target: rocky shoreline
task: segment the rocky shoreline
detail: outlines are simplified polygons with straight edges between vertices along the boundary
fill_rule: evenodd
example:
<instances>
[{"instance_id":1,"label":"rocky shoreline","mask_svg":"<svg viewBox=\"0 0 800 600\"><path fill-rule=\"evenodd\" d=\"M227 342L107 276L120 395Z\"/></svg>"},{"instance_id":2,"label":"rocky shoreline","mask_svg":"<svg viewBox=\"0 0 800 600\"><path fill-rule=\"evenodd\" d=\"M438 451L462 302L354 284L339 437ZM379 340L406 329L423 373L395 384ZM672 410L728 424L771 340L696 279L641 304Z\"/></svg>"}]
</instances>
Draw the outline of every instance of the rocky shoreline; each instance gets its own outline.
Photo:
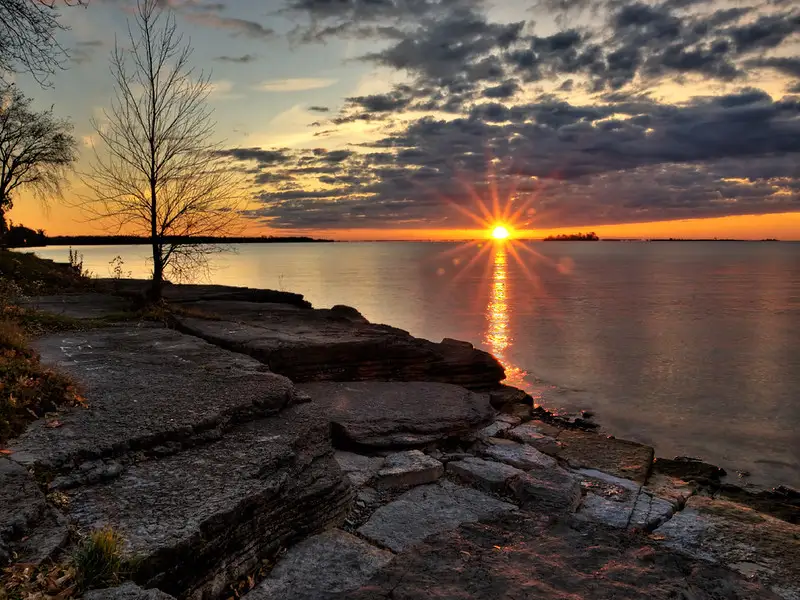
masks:
<instances>
[{"instance_id":1,"label":"rocky shoreline","mask_svg":"<svg viewBox=\"0 0 800 600\"><path fill-rule=\"evenodd\" d=\"M89 408L69 409L54 420L36 421L0 455L0 567L11 562L35 564L64 557L75 539L71 532L112 526L124 536L126 554L137 559L131 582L114 589L90 591L86 598L229 598L244 580L247 600L342 598L677 598L778 598L800 600L800 496L786 488L756 493L723 482L721 469L692 459L659 459L648 446L595 433L589 421L561 419L536 406L526 393L503 385L504 371L495 358L463 341L424 341L390 326L370 324L353 308L314 309L298 294L217 286L167 286L165 297L176 308L166 325L124 318L140 290L140 282L113 282L114 292L29 298L31 308L81 319L108 318L107 326L44 336L34 343L43 361L68 373L84 387Z\"/></svg>"}]
</instances>

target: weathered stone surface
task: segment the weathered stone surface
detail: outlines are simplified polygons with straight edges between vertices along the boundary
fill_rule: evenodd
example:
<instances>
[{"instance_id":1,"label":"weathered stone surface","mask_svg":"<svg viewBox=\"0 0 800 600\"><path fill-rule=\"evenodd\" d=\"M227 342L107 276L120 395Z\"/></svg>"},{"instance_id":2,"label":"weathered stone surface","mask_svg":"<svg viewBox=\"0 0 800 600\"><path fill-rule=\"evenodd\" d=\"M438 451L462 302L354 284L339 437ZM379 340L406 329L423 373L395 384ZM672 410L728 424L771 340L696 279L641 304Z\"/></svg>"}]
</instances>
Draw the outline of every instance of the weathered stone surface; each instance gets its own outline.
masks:
<instances>
[{"instance_id":1,"label":"weathered stone surface","mask_svg":"<svg viewBox=\"0 0 800 600\"><path fill-rule=\"evenodd\" d=\"M339 530L331 530L307 539L290 549L275 567L268 578L244 596L244 600L322 600L334 597L340 593L356 589L368 581L370 577L393 558L392 553L375 547L352 535Z\"/></svg>"},{"instance_id":2,"label":"weathered stone surface","mask_svg":"<svg viewBox=\"0 0 800 600\"><path fill-rule=\"evenodd\" d=\"M556 439L544 430L542 426L537 422L528 422L513 428L505 433L506 437L521 443L529 444L540 451L550 455L554 455L558 453L560 449Z\"/></svg>"},{"instance_id":3,"label":"weathered stone surface","mask_svg":"<svg viewBox=\"0 0 800 600\"><path fill-rule=\"evenodd\" d=\"M633 442L580 431L564 430L558 435L558 441L560 448L558 456L568 461L570 466L574 468L586 468L595 469L621 477L633 480L640 484L644 483L650 470L654 455L651 447Z\"/></svg>"},{"instance_id":4,"label":"weathered stone surface","mask_svg":"<svg viewBox=\"0 0 800 600\"><path fill-rule=\"evenodd\" d=\"M721 468L690 457L677 457L673 459L657 458L653 463L653 472L659 473L679 478L685 481L697 481L703 483L719 483L720 479L726 475L725 470Z\"/></svg>"},{"instance_id":5,"label":"weathered stone surface","mask_svg":"<svg viewBox=\"0 0 800 600\"><path fill-rule=\"evenodd\" d=\"M596 527L590 532L573 528L565 521L521 513L495 523L462 525L459 529L430 537L423 543L395 558L359 590L339 595L340 600L428 600L500 599L543 600L588 599L595 600L724 600L777 600L774 594L726 569L656 548L642 536L626 536L623 542L619 533L606 528Z\"/></svg>"},{"instance_id":6,"label":"weathered stone surface","mask_svg":"<svg viewBox=\"0 0 800 600\"><path fill-rule=\"evenodd\" d=\"M388 455L384 464L375 477L374 486L378 489L387 489L392 488L397 489L432 483L438 480L444 474L444 467L441 462L429 456L418 450L411 450Z\"/></svg>"},{"instance_id":7,"label":"weathered stone surface","mask_svg":"<svg viewBox=\"0 0 800 600\"><path fill-rule=\"evenodd\" d=\"M501 433L513 427L513 425L507 422L499 420L497 420L478 431L476 436L480 439L484 439L498 436Z\"/></svg>"},{"instance_id":8,"label":"weathered stone surface","mask_svg":"<svg viewBox=\"0 0 800 600\"><path fill-rule=\"evenodd\" d=\"M531 446L523 444L491 444L481 451L481 454L493 460L505 463L523 470L529 470L534 469L539 470L552 469L557 466L557 461L551 457L539 451Z\"/></svg>"},{"instance_id":9,"label":"weathered stone surface","mask_svg":"<svg viewBox=\"0 0 800 600\"><path fill-rule=\"evenodd\" d=\"M447 472L455 475L464 481L478 487L489 491L500 492L504 491L509 480L520 475L524 475L524 471L503 463L485 460L480 458L472 457L459 461L447 463Z\"/></svg>"},{"instance_id":10,"label":"weathered stone surface","mask_svg":"<svg viewBox=\"0 0 800 600\"><path fill-rule=\"evenodd\" d=\"M485 394L478 394L457 386L447 384L418 382L359 382L345 383L321 382L298 385L298 389L310 396L318 411L331 421L335 445L342 447L367 447L375 449L393 449L418 447L440 440L464 434L487 422L492 417L493 411Z\"/></svg>"},{"instance_id":11,"label":"weathered stone surface","mask_svg":"<svg viewBox=\"0 0 800 600\"><path fill-rule=\"evenodd\" d=\"M716 500L701 495L689 498L684 509L654 531L656 539L660 539L669 547L692 556L721 563L771 587L779 596L788 600L797 600L800 596L800 527L725 500Z\"/></svg>"},{"instance_id":12,"label":"weathered stone surface","mask_svg":"<svg viewBox=\"0 0 800 600\"><path fill-rule=\"evenodd\" d=\"M245 302L197 302L190 306L204 312L217 315L226 320L212 320L187 317L180 320L181 328L223 347L245 353L268 365L272 371L289 377L296 382L319 381L432 381L458 384L473 389L487 389L496 386L504 377L503 368L493 357L465 342L435 343L410 336L407 332L384 325L376 325L332 310L313 310Z\"/></svg>"},{"instance_id":13,"label":"weathered stone surface","mask_svg":"<svg viewBox=\"0 0 800 600\"><path fill-rule=\"evenodd\" d=\"M490 393L490 399L491 403L494 407L499 408L505 405L514 404L523 404L532 405L533 401L529 394L520 389L505 385L504 384Z\"/></svg>"},{"instance_id":14,"label":"weathered stone surface","mask_svg":"<svg viewBox=\"0 0 800 600\"><path fill-rule=\"evenodd\" d=\"M573 512L581 501L581 488L578 478L563 469L557 467L550 470L533 470L510 480L508 484L509 489L525 509L538 512L551 513Z\"/></svg>"},{"instance_id":15,"label":"weathered stone surface","mask_svg":"<svg viewBox=\"0 0 800 600\"><path fill-rule=\"evenodd\" d=\"M48 336L34 342L44 363L54 365L76 378L84 389L90 407L72 409L59 416L62 427L48 429L44 421L35 422L18 438L10 442L14 461L53 472L70 471L74 479L64 483L65 487L118 475L121 470L114 462L127 460L133 453L170 454L185 446L219 437L224 429L238 421L276 412L296 400L294 386L288 379L268 372L258 361L217 348L199 339L162 328L125 326Z\"/></svg>"},{"instance_id":16,"label":"weathered stone surface","mask_svg":"<svg viewBox=\"0 0 800 600\"><path fill-rule=\"evenodd\" d=\"M22 305L28 308L57 315L78 319L93 319L114 316L118 316L132 308L130 300L112 295L96 293L83 293L79 294L63 294L55 296L35 296L22 301Z\"/></svg>"},{"instance_id":17,"label":"weathered stone surface","mask_svg":"<svg viewBox=\"0 0 800 600\"><path fill-rule=\"evenodd\" d=\"M156 589L151 589L145 590L131 582L127 582L118 587L87 591L83 598L86 600L175 600L174 597L164 593Z\"/></svg>"},{"instance_id":18,"label":"weathered stone surface","mask_svg":"<svg viewBox=\"0 0 800 600\"><path fill-rule=\"evenodd\" d=\"M365 485L368 481L374 477L383 466L385 461L385 457L372 457L344 451L336 451L335 458L342 472L346 474L354 486L359 487Z\"/></svg>"},{"instance_id":19,"label":"weathered stone surface","mask_svg":"<svg viewBox=\"0 0 800 600\"><path fill-rule=\"evenodd\" d=\"M68 534L66 521L48 505L44 496L33 477L21 466L0 456L0 565L5 565L15 556L16 561L36 564L50 557L66 542Z\"/></svg>"},{"instance_id":20,"label":"weathered stone surface","mask_svg":"<svg viewBox=\"0 0 800 600\"><path fill-rule=\"evenodd\" d=\"M578 518L604 524L612 527L625 529L634 528L650 531L668 519L674 511L674 506L669 502L641 491L623 499L612 499L600 496L590 492L586 494L576 515Z\"/></svg>"},{"instance_id":21,"label":"weathered stone surface","mask_svg":"<svg viewBox=\"0 0 800 600\"><path fill-rule=\"evenodd\" d=\"M282 546L340 522L350 507L353 488L346 482L332 455L327 421L318 418L315 407L306 403L282 411L279 415L238 426L219 441L157 460L131 465L121 476L107 484L82 487L69 491L69 516L81 528L89 530L111 524L126 538L126 550L141 561L133 580L184 598L218 597L230 582L253 570L259 561Z\"/></svg>"},{"instance_id":22,"label":"weathered stone surface","mask_svg":"<svg viewBox=\"0 0 800 600\"><path fill-rule=\"evenodd\" d=\"M496 517L517 509L514 505L500 501L479 491L458 486L448 481L440 481L439 483L413 488L394 501L377 509L368 522L358 529L358 533L382 546L397 552L406 550L432 534L455 528L462 523L482 520Z\"/></svg>"}]
</instances>

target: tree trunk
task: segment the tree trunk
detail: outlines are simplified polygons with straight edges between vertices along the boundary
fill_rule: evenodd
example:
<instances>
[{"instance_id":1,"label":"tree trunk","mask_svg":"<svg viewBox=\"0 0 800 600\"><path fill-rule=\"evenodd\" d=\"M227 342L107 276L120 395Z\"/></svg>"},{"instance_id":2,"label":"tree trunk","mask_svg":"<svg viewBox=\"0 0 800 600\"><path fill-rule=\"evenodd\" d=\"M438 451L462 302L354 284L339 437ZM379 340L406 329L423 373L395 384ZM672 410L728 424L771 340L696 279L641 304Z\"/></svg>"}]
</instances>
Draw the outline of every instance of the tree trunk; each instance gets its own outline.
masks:
<instances>
[{"instance_id":1,"label":"tree trunk","mask_svg":"<svg viewBox=\"0 0 800 600\"><path fill-rule=\"evenodd\" d=\"M153 257L153 274L149 296L149 300L154 303L160 301L162 296L163 278L163 270L161 246L154 238L152 245Z\"/></svg>"},{"instance_id":2,"label":"tree trunk","mask_svg":"<svg viewBox=\"0 0 800 600\"><path fill-rule=\"evenodd\" d=\"M7 223L5 217L5 210L0 204L0 249L6 249Z\"/></svg>"}]
</instances>

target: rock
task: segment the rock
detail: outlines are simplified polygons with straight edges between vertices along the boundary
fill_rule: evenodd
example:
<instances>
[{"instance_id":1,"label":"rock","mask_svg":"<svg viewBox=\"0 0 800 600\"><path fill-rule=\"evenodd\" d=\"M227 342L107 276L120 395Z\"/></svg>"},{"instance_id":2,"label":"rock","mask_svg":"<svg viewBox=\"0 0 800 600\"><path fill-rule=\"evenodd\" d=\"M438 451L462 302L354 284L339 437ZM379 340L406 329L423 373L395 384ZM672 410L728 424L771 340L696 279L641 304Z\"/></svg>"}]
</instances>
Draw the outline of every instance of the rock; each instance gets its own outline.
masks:
<instances>
[{"instance_id":1,"label":"rock","mask_svg":"<svg viewBox=\"0 0 800 600\"><path fill-rule=\"evenodd\" d=\"M365 485L368 481L374 477L383 466L385 461L385 457L371 457L343 451L336 451L335 458L340 468L348 477L354 486L359 487Z\"/></svg>"},{"instance_id":2,"label":"rock","mask_svg":"<svg viewBox=\"0 0 800 600\"><path fill-rule=\"evenodd\" d=\"M351 506L352 489L340 471L331 451L328 423L311 403L289 407L278 415L243 424L218 441L157 460L144 461L129 466L121 476L108 483L68 490L68 513L75 525L84 530L113 525L126 541L126 553L138 557L134 580L182 598L219 597L230 583L255 570L262 560L286 545L341 522Z\"/></svg>"},{"instance_id":3,"label":"rock","mask_svg":"<svg viewBox=\"0 0 800 600\"><path fill-rule=\"evenodd\" d=\"M576 515L578 518L604 524L615 528L628 529L634 528L651 531L661 524L668 520L674 511L674 507L670 502L653 496L641 490L624 499L611 499L597 495L591 492L586 494Z\"/></svg>"},{"instance_id":4,"label":"rock","mask_svg":"<svg viewBox=\"0 0 800 600\"><path fill-rule=\"evenodd\" d=\"M500 422L507 423L513 426L518 426L521 422L521 418L511 415L500 413L495 418L495 422Z\"/></svg>"},{"instance_id":5,"label":"rock","mask_svg":"<svg viewBox=\"0 0 800 600\"><path fill-rule=\"evenodd\" d=\"M758 512L750 508L725 500L713 499L703 496L692 496L686 503L685 508L655 530L655 538L663 541L666 546L691 556L720 563L770 587L779 596L788 600L797 600L800 596L800 531L797 526Z\"/></svg>"},{"instance_id":6,"label":"rock","mask_svg":"<svg viewBox=\"0 0 800 600\"><path fill-rule=\"evenodd\" d=\"M460 461L447 463L447 472L455 475L464 481L487 491L500 492L504 491L509 480L524 473L523 471L509 465L474 457L470 457Z\"/></svg>"},{"instance_id":7,"label":"rock","mask_svg":"<svg viewBox=\"0 0 800 600\"><path fill-rule=\"evenodd\" d=\"M145 590L131 582L127 582L118 587L87 591L84 596L84 600L175 600L174 597L164 593L156 589L151 589Z\"/></svg>"},{"instance_id":8,"label":"rock","mask_svg":"<svg viewBox=\"0 0 800 600\"><path fill-rule=\"evenodd\" d=\"M188 316L179 318L179 328L221 346L250 355L267 364L272 371L289 377L296 382L321 381L431 381L457 384L473 389L492 389L505 377L502 366L488 353L478 350L468 343L435 343L410 336L407 332L394 328L341 317L337 311L303 309L280 305L228 301L224 302L196 302L190 306L205 313L218 315L222 320L201 319Z\"/></svg>"},{"instance_id":9,"label":"rock","mask_svg":"<svg viewBox=\"0 0 800 600\"><path fill-rule=\"evenodd\" d=\"M399 489L436 482L443 474L444 468L442 463L418 450L411 450L388 455L383 466L376 475L374 485L378 489Z\"/></svg>"},{"instance_id":10,"label":"rock","mask_svg":"<svg viewBox=\"0 0 800 600\"><path fill-rule=\"evenodd\" d=\"M729 484L721 483L717 491L717 496L723 499L727 499L751 507L757 511L762 512L796 525L800 524L800 492L782 485L770 490L751 490Z\"/></svg>"},{"instance_id":11,"label":"rock","mask_svg":"<svg viewBox=\"0 0 800 600\"><path fill-rule=\"evenodd\" d=\"M542 452L547 454L554 455L558 453L560 449L556 439L552 436L544 432L546 430L537 422L528 422L512 429L506 432L507 437L518 442L528 444ZM561 431L557 430L558 434Z\"/></svg>"},{"instance_id":12,"label":"rock","mask_svg":"<svg viewBox=\"0 0 800 600\"><path fill-rule=\"evenodd\" d=\"M617 476L633 480L640 484L644 483L649 473L653 459L653 448L630 441L606 437L592 433L580 431L564 430L559 434L558 441L560 448L558 457L568 461L570 467L596 469Z\"/></svg>"},{"instance_id":13,"label":"rock","mask_svg":"<svg viewBox=\"0 0 800 600\"><path fill-rule=\"evenodd\" d=\"M422 447L430 443L463 435L479 427L492 418L493 412L486 395L474 393L458 386L438 383L412 382L407 383L389 382L362 382L342 383L325 382L298 385L300 390L309 394L318 411L332 422L334 444L342 448L393 449Z\"/></svg>"},{"instance_id":14,"label":"rock","mask_svg":"<svg viewBox=\"0 0 800 600\"><path fill-rule=\"evenodd\" d=\"M22 435L9 443L14 461L55 475L66 471L75 476L72 485L118 475L120 470L113 462L124 463L134 454L156 453L160 447L170 452L220 437L222 431L237 422L261 415L274 414L294 401L294 387L289 379L269 373L256 360L217 348L201 340L164 328L126 326L46 336L33 342L44 363L57 367L79 381L89 404L89 409L77 408L65 411L58 417L63 426L49 429L44 420L32 423ZM82 471L78 466L88 463Z\"/></svg>"},{"instance_id":15,"label":"rock","mask_svg":"<svg viewBox=\"0 0 800 600\"><path fill-rule=\"evenodd\" d=\"M489 395L491 404L496 408L511 404L526 404L530 406L533 402L529 394L519 389L505 385L501 385L496 389L492 390Z\"/></svg>"},{"instance_id":16,"label":"rock","mask_svg":"<svg viewBox=\"0 0 800 600\"><path fill-rule=\"evenodd\" d=\"M677 507L681 507L685 504L686 500L694 494L698 484L655 472L648 477L646 488L648 492L654 495L665 499L671 502Z\"/></svg>"},{"instance_id":17,"label":"rock","mask_svg":"<svg viewBox=\"0 0 800 600\"><path fill-rule=\"evenodd\" d=\"M384 567L361 589L341 594L339 600L426 600L433 597L438 600L491 599L562 600L567 598L601 600L673 600L678 599L705 600L776 600L773 594L722 567L708 564L656 547L642 536L621 536L614 530L598 527L588 535L585 530L572 528L567 520L518 513L495 522L465 524L457 529L430 536L422 543L398 556Z\"/></svg>"},{"instance_id":18,"label":"rock","mask_svg":"<svg viewBox=\"0 0 800 600\"><path fill-rule=\"evenodd\" d=\"M307 539L290 549L270 573L269 577L244 596L244 600L322 600L335 597L339 593L353 591L368 581L371 576L393 558L392 553L377 548L350 534L334 529Z\"/></svg>"},{"instance_id":19,"label":"rock","mask_svg":"<svg viewBox=\"0 0 800 600\"><path fill-rule=\"evenodd\" d=\"M522 421L527 421L531 419L532 415L532 408L529 404L516 403L514 404L505 404L501 406L499 410L503 413L516 418Z\"/></svg>"},{"instance_id":20,"label":"rock","mask_svg":"<svg viewBox=\"0 0 800 600\"><path fill-rule=\"evenodd\" d=\"M462 523L482 520L496 517L517 509L514 505L500 501L476 490L460 487L448 481L441 481L436 484L416 487L406 492L394 501L377 509L368 522L358 529L358 533L380 545L396 552L401 552L420 542L431 534L453 529Z\"/></svg>"},{"instance_id":21,"label":"rock","mask_svg":"<svg viewBox=\"0 0 800 600\"><path fill-rule=\"evenodd\" d=\"M62 294L55 296L38 296L29 298L23 301L22 305L26 308L75 319L95 319L116 316L123 318L123 313L130 311L132 307L129 300L115 296L97 293L83 293L79 294Z\"/></svg>"},{"instance_id":22,"label":"rock","mask_svg":"<svg viewBox=\"0 0 800 600\"><path fill-rule=\"evenodd\" d=\"M480 439L495 437L499 434L511 428L512 424L501 420L498 420L478 431L477 436Z\"/></svg>"},{"instance_id":23,"label":"rock","mask_svg":"<svg viewBox=\"0 0 800 600\"><path fill-rule=\"evenodd\" d=\"M513 478L508 483L508 487L511 492L520 502L522 507L528 510L542 513L551 513L574 512L581 500L581 488L578 479L563 469L559 467L549 470L535 470Z\"/></svg>"},{"instance_id":24,"label":"rock","mask_svg":"<svg viewBox=\"0 0 800 600\"><path fill-rule=\"evenodd\" d=\"M508 464L523 470L529 470L534 469L539 470L554 469L557 465L557 461L551 457L535 449L534 447L523 444L491 444L481 451L481 454L493 460Z\"/></svg>"},{"instance_id":25,"label":"rock","mask_svg":"<svg viewBox=\"0 0 800 600\"><path fill-rule=\"evenodd\" d=\"M67 541L68 531L66 520L49 505L33 477L21 466L5 458L0 455L0 566L5 565L14 557L16 562L22 562L38 564L54 555Z\"/></svg>"},{"instance_id":26,"label":"rock","mask_svg":"<svg viewBox=\"0 0 800 600\"><path fill-rule=\"evenodd\" d=\"M687 457L677 457L674 459L657 458L653 463L653 471L659 473L679 478L685 481L696 481L702 483L719 483L722 477L726 476L726 471L719 467L703 462L698 459Z\"/></svg>"}]
</instances>

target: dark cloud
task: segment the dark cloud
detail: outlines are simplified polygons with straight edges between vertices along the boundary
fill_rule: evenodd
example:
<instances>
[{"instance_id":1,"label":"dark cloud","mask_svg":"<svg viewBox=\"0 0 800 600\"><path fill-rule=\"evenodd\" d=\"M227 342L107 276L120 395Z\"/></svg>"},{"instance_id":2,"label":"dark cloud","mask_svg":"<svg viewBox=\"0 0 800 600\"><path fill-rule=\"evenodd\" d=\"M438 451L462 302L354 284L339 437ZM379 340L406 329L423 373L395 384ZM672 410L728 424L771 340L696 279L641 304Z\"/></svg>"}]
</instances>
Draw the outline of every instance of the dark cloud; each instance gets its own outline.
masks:
<instances>
[{"instance_id":1,"label":"dark cloud","mask_svg":"<svg viewBox=\"0 0 800 600\"><path fill-rule=\"evenodd\" d=\"M289 156L286 149L279 149L267 150L259 148L231 148L218 151L219 156L227 157L242 161L252 161L262 165L271 165L284 163L290 160Z\"/></svg>"},{"instance_id":2,"label":"dark cloud","mask_svg":"<svg viewBox=\"0 0 800 600\"><path fill-rule=\"evenodd\" d=\"M329 107L325 106L309 106L308 110L313 112L326 113L330 111Z\"/></svg>"},{"instance_id":3,"label":"dark cloud","mask_svg":"<svg viewBox=\"0 0 800 600\"><path fill-rule=\"evenodd\" d=\"M219 56L214 58L214 60L221 62L233 63L238 64L246 64L251 63L256 61L258 57L253 54L246 54L238 56L229 56L225 55Z\"/></svg>"}]
</instances>

